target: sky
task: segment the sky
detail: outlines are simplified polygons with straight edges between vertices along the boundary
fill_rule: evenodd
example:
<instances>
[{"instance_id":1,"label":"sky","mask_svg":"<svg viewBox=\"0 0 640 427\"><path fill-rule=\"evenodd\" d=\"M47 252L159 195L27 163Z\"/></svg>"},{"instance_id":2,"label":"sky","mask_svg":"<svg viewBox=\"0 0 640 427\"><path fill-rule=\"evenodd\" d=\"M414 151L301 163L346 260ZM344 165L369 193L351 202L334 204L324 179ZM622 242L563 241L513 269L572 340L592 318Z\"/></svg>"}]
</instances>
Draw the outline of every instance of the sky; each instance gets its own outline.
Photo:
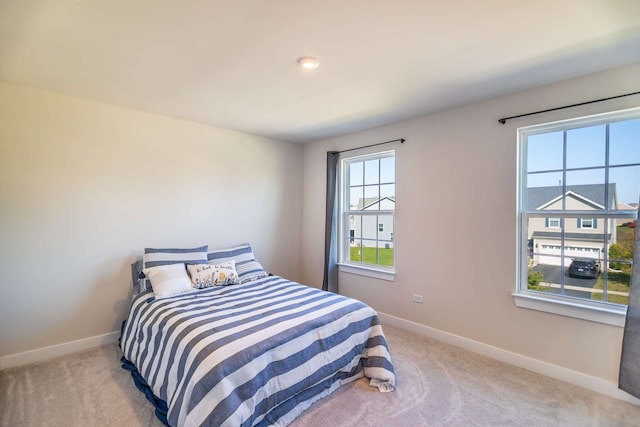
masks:
<instances>
[{"instance_id":1,"label":"sky","mask_svg":"<svg viewBox=\"0 0 640 427\"><path fill-rule=\"evenodd\" d=\"M640 119L632 119L610 123L609 154L609 183L615 183L619 202L630 203L638 203L640 195ZM606 126L603 124L567 130L566 166L567 170L567 185L594 184L605 184ZM563 131L556 131L547 133L529 136L527 142L527 172L535 172L563 169ZM558 185L562 183L562 172L528 173L527 186L534 187ZM595 169L572 171L568 169L594 167Z\"/></svg>"},{"instance_id":2,"label":"sky","mask_svg":"<svg viewBox=\"0 0 640 427\"><path fill-rule=\"evenodd\" d=\"M360 199L365 198L376 198L390 197L395 199L395 157L383 157L385 158L353 162L350 163L350 188L349 195L351 208L357 206Z\"/></svg>"}]
</instances>

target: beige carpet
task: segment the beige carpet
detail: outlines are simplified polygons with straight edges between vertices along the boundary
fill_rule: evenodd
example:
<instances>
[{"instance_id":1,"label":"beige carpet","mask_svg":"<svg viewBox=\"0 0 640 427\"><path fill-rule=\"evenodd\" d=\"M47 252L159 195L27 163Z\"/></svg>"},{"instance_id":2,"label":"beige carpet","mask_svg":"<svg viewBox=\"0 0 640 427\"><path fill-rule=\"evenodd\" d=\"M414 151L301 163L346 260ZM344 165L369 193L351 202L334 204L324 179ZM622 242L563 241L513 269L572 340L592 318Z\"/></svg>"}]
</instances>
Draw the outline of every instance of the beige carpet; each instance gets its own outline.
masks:
<instances>
[{"instance_id":1,"label":"beige carpet","mask_svg":"<svg viewBox=\"0 0 640 427\"><path fill-rule=\"evenodd\" d=\"M331 396L317 403L293 423L291 427L336 426L562 426L640 426L640 408L635 406L441 343L390 327L385 328L398 379L398 390L393 393L380 393L369 387L364 379L343 388ZM0 373L0 426L161 426L148 402L132 383L129 373L119 367L120 351L116 344L37 364L5 370Z\"/></svg>"}]
</instances>

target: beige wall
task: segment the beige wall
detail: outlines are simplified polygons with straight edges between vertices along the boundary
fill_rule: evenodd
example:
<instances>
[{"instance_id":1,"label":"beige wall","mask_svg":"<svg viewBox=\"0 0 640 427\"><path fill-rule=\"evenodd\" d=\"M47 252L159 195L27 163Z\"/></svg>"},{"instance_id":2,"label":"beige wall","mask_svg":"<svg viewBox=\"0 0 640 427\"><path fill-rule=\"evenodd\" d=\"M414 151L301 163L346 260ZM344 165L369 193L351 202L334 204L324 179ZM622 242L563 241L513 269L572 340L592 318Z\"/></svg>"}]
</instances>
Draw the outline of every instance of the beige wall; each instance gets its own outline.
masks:
<instances>
[{"instance_id":1,"label":"beige wall","mask_svg":"<svg viewBox=\"0 0 640 427\"><path fill-rule=\"evenodd\" d=\"M366 301L379 311L608 380L616 381L622 329L515 307L511 294L515 288L516 127L639 105L631 97L499 124L497 118L637 90L640 64L486 101L351 135L301 146L156 115L0 83L0 356L116 331L128 307L130 292L129 264L147 246L192 246L207 243L215 248L250 240L267 270L318 287L322 279L326 150L347 148L403 137L408 141L397 149L397 275L394 283L342 273L341 293ZM424 294L424 305L410 302L413 293Z\"/></svg>"},{"instance_id":2,"label":"beige wall","mask_svg":"<svg viewBox=\"0 0 640 427\"><path fill-rule=\"evenodd\" d=\"M638 106L638 96L510 121L505 126L498 123L497 118L636 91L640 82L640 63L632 66L509 95L411 120L304 146L304 244L303 269L305 282L319 284L322 279L325 188L325 151L338 150L404 137L408 141L397 149L397 194L395 231L397 270L395 283L344 273L340 274L340 292L362 300L383 312L513 352L615 382L617 378L622 328L515 307L511 294L515 289L516 249L516 127L612 110ZM424 304L411 303L412 294L424 294Z\"/></svg>"},{"instance_id":3,"label":"beige wall","mask_svg":"<svg viewBox=\"0 0 640 427\"><path fill-rule=\"evenodd\" d=\"M219 247L245 242L253 242L255 251L267 270L299 281L301 274L302 150L301 146L156 115L0 83L0 356L117 331L127 311L131 292L129 265L147 247L189 247L204 244Z\"/></svg>"}]
</instances>

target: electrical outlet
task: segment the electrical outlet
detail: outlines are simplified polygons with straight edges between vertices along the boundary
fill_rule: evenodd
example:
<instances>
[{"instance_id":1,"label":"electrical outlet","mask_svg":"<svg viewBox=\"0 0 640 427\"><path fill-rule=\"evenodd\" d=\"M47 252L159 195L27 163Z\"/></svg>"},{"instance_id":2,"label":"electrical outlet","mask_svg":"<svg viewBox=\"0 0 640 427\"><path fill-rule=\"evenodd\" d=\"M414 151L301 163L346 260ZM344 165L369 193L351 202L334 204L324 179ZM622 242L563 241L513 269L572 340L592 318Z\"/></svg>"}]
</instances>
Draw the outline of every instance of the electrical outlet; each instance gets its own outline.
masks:
<instances>
[{"instance_id":1,"label":"electrical outlet","mask_svg":"<svg viewBox=\"0 0 640 427\"><path fill-rule=\"evenodd\" d=\"M419 303L423 303L424 299L423 300L423 295L415 294L413 294L412 299L413 302Z\"/></svg>"}]
</instances>

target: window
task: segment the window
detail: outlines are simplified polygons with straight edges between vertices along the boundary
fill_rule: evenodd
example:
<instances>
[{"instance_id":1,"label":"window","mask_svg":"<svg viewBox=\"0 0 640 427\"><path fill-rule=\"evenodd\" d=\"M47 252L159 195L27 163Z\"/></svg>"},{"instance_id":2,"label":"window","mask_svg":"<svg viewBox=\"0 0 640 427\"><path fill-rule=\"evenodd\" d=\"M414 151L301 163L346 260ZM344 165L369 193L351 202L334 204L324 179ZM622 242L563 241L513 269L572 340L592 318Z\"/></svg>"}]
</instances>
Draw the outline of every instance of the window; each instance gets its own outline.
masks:
<instances>
[{"instance_id":1,"label":"window","mask_svg":"<svg viewBox=\"0 0 640 427\"><path fill-rule=\"evenodd\" d=\"M549 218L547 227L550 228L559 228L560 226L560 219L558 218Z\"/></svg>"},{"instance_id":2,"label":"window","mask_svg":"<svg viewBox=\"0 0 640 427\"><path fill-rule=\"evenodd\" d=\"M395 152L389 151L372 155L344 158L341 162L341 183L340 260L341 264L353 267L366 268L393 272L395 263L394 239L393 241L395 208Z\"/></svg>"},{"instance_id":3,"label":"window","mask_svg":"<svg viewBox=\"0 0 640 427\"><path fill-rule=\"evenodd\" d=\"M640 108L554 123L521 128L518 132L519 167L518 222L518 281L516 303L525 299L543 301L581 307L591 312L624 313L628 301L640 192Z\"/></svg>"},{"instance_id":4,"label":"window","mask_svg":"<svg viewBox=\"0 0 640 427\"><path fill-rule=\"evenodd\" d=\"M579 218L578 221L578 228L589 229L597 228L595 227L596 220L593 218Z\"/></svg>"}]
</instances>

